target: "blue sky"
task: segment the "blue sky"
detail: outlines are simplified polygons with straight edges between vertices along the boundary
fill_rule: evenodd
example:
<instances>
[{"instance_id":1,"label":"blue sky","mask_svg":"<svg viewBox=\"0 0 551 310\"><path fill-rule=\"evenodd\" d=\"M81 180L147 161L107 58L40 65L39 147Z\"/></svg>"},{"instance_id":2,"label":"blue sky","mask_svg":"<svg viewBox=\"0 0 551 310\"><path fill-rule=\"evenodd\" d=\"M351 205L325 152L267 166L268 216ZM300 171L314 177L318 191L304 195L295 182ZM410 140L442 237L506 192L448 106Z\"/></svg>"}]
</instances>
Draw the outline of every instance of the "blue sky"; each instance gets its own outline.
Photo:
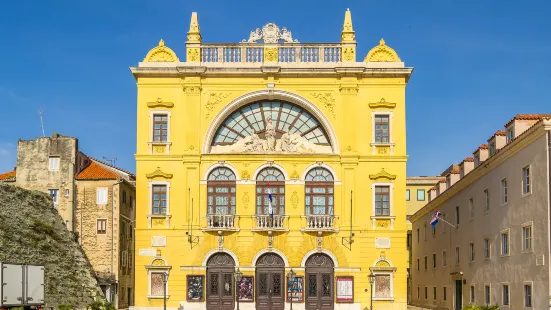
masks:
<instances>
[{"instance_id":1,"label":"blue sky","mask_svg":"<svg viewBox=\"0 0 551 310\"><path fill-rule=\"evenodd\" d=\"M279 1L273 2L251 1L106 1L61 1L7 1L0 11L0 30L2 67L0 75L0 173L9 170L15 165L17 139L34 139L42 134L37 109L43 109L46 135L56 132L78 137L81 150L97 158L116 157L118 166L134 171L136 87L128 67L136 65L161 38L184 59L186 35L192 10L198 12L204 42L238 42L247 37L250 31L272 21L291 30L295 38L302 42L324 42L339 41L345 8L351 8L358 49L358 61L383 37L398 53L407 66L414 66L415 70L407 89L408 175L430 175L439 173L452 163L460 161L517 113L551 113L551 1L434 0L416 1Z\"/></svg>"}]
</instances>

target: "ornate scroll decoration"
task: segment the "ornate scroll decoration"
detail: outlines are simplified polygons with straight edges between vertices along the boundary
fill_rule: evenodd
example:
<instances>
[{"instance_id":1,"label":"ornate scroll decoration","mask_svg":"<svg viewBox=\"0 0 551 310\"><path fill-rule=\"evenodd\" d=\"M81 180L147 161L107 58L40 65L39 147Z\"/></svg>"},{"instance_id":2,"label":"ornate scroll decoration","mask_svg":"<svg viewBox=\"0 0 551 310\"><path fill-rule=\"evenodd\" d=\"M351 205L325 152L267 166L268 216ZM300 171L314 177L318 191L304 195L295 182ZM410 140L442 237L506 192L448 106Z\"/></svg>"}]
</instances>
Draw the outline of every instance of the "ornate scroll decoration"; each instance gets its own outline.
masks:
<instances>
[{"instance_id":1,"label":"ornate scroll decoration","mask_svg":"<svg viewBox=\"0 0 551 310\"><path fill-rule=\"evenodd\" d=\"M199 86L184 86L183 89L184 93L189 94L193 94L195 95L200 94L201 90L201 87Z\"/></svg>"},{"instance_id":2,"label":"ornate scroll decoration","mask_svg":"<svg viewBox=\"0 0 551 310\"><path fill-rule=\"evenodd\" d=\"M250 199L248 193L249 192L245 192L242 199L243 204L245 209L249 208L248 207L248 203L249 205Z\"/></svg>"},{"instance_id":3,"label":"ornate scroll decoration","mask_svg":"<svg viewBox=\"0 0 551 310\"><path fill-rule=\"evenodd\" d=\"M178 62L180 61L175 52L171 49L165 46L164 42L161 38L157 47L155 47L149 51L143 61L144 62Z\"/></svg>"},{"instance_id":4,"label":"ornate scroll decoration","mask_svg":"<svg viewBox=\"0 0 551 310\"><path fill-rule=\"evenodd\" d=\"M356 86L350 87L352 86L341 86L339 90L340 90L341 94L346 95L356 95L358 92L358 87Z\"/></svg>"},{"instance_id":5,"label":"ornate scroll decoration","mask_svg":"<svg viewBox=\"0 0 551 310\"><path fill-rule=\"evenodd\" d=\"M365 58L364 57L364 62L399 62L401 61L397 53L393 49L386 45L384 39L381 39L379 45L375 47L370 50Z\"/></svg>"},{"instance_id":6,"label":"ornate scroll decoration","mask_svg":"<svg viewBox=\"0 0 551 310\"><path fill-rule=\"evenodd\" d=\"M261 40L265 43L273 44L277 43L281 40L285 43L298 43L298 40L293 40L291 31L290 31L284 27L281 28L281 32L277 25L273 23L269 23L262 27L262 31L258 28L255 30L250 32L249 40L242 40L243 43L257 43L257 41Z\"/></svg>"},{"instance_id":7,"label":"ornate scroll decoration","mask_svg":"<svg viewBox=\"0 0 551 310\"><path fill-rule=\"evenodd\" d=\"M278 60L278 49L276 48L265 48L264 51L264 62L277 62Z\"/></svg>"},{"instance_id":8,"label":"ornate scroll decoration","mask_svg":"<svg viewBox=\"0 0 551 310\"><path fill-rule=\"evenodd\" d=\"M335 102L335 98L332 93L312 93L312 96L319 100L328 111L332 114L334 120L336 118L335 111L334 112Z\"/></svg>"},{"instance_id":9,"label":"ornate scroll decoration","mask_svg":"<svg viewBox=\"0 0 551 310\"><path fill-rule=\"evenodd\" d=\"M173 102L167 102L163 101L160 97L155 101L151 102L147 102L147 106L150 108L160 107L171 108L175 105L174 104Z\"/></svg>"},{"instance_id":10,"label":"ornate scroll decoration","mask_svg":"<svg viewBox=\"0 0 551 310\"><path fill-rule=\"evenodd\" d=\"M296 190L294 190L291 196L291 204L292 204L294 209L296 209L298 204L298 200L299 201L298 195Z\"/></svg>"},{"instance_id":11,"label":"ornate scroll decoration","mask_svg":"<svg viewBox=\"0 0 551 310\"><path fill-rule=\"evenodd\" d=\"M165 266L165 264L164 260L160 259L156 259L152 261L151 266Z\"/></svg>"},{"instance_id":12,"label":"ornate scroll decoration","mask_svg":"<svg viewBox=\"0 0 551 310\"><path fill-rule=\"evenodd\" d=\"M268 244L268 248L271 249L273 248L274 238L275 237L271 235L271 234L270 232L267 238Z\"/></svg>"},{"instance_id":13,"label":"ornate scroll decoration","mask_svg":"<svg viewBox=\"0 0 551 310\"><path fill-rule=\"evenodd\" d=\"M145 175L149 179L157 178L170 179L173 177L173 174L169 174L162 171L161 171L160 167L156 167L158 168L153 172Z\"/></svg>"},{"instance_id":14,"label":"ornate scroll decoration","mask_svg":"<svg viewBox=\"0 0 551 310\"><path fill-rule=\"evenodd\" d=\"M241 179L245 180L249 180L250 178L251 177L249 172L247 171L249 170L243 170L241 173Z\"/></svg>"},{"instance_id":15,"label":"ornate scroll decoration","mask_svg":"<svg viewBox=\"0 0 551 310\"><path fill-rule=\"evenodd\" d=\"M283 259L278 255L274 253L264 253L256 262L256 266L271 266L269 267L277 266L281 266L281 267L285 266Z\"/></svg>"},{"instance_id":16,"label":"ornate scroll decoration","mask_svg":"<svg viewBox=\"0 0 551 310\"><path fill-rule=\"evenodd\" d=\"M157 219L152 219L152 228L160 228L165 227L165 219L163 218Z\"/></svg>"},{"instance_id":17,"label":"ornate scroll decoration","mask_svg":"<svg viewBox=\"0 0 551 310\"><path fill-rule=\"evenodd\" d=\"M377 227L384 228L389 228L390 224L390 220L377 220Z\"/></svg>"},{"instance_id":18,"label":"ornate scroll decoration","mask_svg":"<svg viewBox=\"0 0 551 310\"><path fill-rule=\"evenodd\" d=\"M228 254L223 252L221 253L219 252L210 257L208 261L207 262L207 266L235 266L235 262L233 258Z\"/></svg>"},{"instance_id":19,"label":"ornate scroll decoration","mask_svg":"<svg viewBox=\"0 0 551 310\"><path fill-rule=\"evenodd\" d=\"M386 101L385 98L381 98L379 102L377 102L369 103L369 107L372 108L394 108L396 107L396 103L391 103Z\"/></svg>"},{"instance_id":20,"label":"ornate scroll decoration","mask_svg":"<svg viewBox=\"0 0 551 310\"><path fill-rule=\"evenodd\" d=\"M223 235L219 235L218 238L218 247L219 251L222 251L224 247L224 237Z\"/></svg>"},{"instance_id":21,"label":"ornate scroll decoration","mask_svg":"<svg viewBox=\"0 0 551 310\"><path fill-rule=\"evenodd\" d=\"M200 60L200 49L198 48L193 48L189 47L188 49L187 47L187 62L199 62Z\"/></svg>"},{"instance_id":22,"label":"ornate scroll decoration","mask_svg":"<svg viewBox=\"0 0 551 310\"><path fill-rule=\"evenodd\" d=\"M320 252L323 250L323 238L320 233L319 235L318 233L317 240L317 251Z\"/></svg>"},{"instance_id":23,"label":"ornate scroll decoration","mask_svg":"<svg viewBox=\"0 0 551 310\"><path fill-rule=\"evenodd\" d=\"M205 107L207 112L205 118L209 118L214 109L216 105L220 104L224 99L228 97L231 93L210 93Z\"/></svg>"},{"instance_id":24,"label":"ornate scroll decoration","mask_svg":"<svg viewBox=\"0 0 551 310\"><path fill-rule=\"evenodd\" d=\"M305 264L305 266L310 267L333 267L334 265L332 259L327 256L326 254L320 253L315 253L308 258Z\"/></svg>"},{"instance_id":25,"label":"ornate scroll decoration","mask_svg":"<svg viewBox=\"0 0 551 310\"><path fill-rule=\"evenodd\" d=\"M354 61L355 59L355 51L353 47L346 47L344 48L343 49L342 56L342 60L345 61Z\"/></svg>"},{"instance_id":26,"label":"ornate scroll decoration","mask_svg":"<svg viewBox=\"0 0 551 310\"><path fill-rule=\"evenodd\" d=\"M165 154L166 152L166 145L152 145L152 149L154 154Z\"/></svg>"},{"instance_id":27,"label":"ornate scroll decoration","mask_svg":"<svg viewBox=\"0 0 551 310\"><path fill-rule=\"evenodd\" d=\"M382 178L383 179L394 180L396 179L396 175L391 174L387 172L386 172L384 168L382 168L381 171L376 174L370 174L369 176L371 180L377 180Z\"/></svg>"}]
</instances>

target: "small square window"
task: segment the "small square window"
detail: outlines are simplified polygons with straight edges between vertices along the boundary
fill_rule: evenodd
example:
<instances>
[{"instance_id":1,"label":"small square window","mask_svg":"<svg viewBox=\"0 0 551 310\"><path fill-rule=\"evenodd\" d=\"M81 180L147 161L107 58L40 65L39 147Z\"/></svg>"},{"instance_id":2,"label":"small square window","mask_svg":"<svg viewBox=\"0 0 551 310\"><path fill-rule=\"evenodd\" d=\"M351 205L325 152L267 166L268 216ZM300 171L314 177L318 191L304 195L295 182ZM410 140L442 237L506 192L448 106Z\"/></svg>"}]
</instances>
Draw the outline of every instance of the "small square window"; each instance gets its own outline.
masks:
<instances>
[{"instance_id":1,"label":"small square window","mask_svg":"<svg viewBox=\"0 0 551 310\"><path fill-rule=\"evenodd\" d=\"M417 192L417 200L420 201L425 201L425 191L422 189L418 189Z\"/></svg>"},{"instance_id":2,"label":"small square window","mask_svg":"<svg viewBox=\"0 0 551 310\"><path fill-rule=\"evenodd\" d=\"M49 165L48 169L51 171L55 171L59 170L60 161L60 157L55 156L51 156L50 158L49 156Z\"/></svg>"}]
</instances>

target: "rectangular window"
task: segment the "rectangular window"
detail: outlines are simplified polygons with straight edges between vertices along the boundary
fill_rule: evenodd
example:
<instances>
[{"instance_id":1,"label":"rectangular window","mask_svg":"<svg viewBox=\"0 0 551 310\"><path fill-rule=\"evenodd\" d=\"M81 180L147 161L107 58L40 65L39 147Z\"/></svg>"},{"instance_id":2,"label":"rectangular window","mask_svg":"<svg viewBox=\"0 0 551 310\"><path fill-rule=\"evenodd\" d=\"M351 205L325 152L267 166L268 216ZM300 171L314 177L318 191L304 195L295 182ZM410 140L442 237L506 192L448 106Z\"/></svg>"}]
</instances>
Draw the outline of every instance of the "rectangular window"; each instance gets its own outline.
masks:
<instances>
[{"instance_id":1,"label":"rectangular window","mask_svg":"<svg viewBox=\"0 0 551 310\"><path fill-rule=\"evenodd\" d=\"M506 204L508 201L507 183L507 179L503 179L501 182L502 194L502 204Z\"/></svg>"},{"instance_id":2,"label":"rectangular window","mask_svg":"<svg viewBox=\"0 0 551 310\"><path fill-rule=\"evenodd\" d=\"M485 189L484 192L484 212L488 212L490 207L490 202L489 189Z\"/></svg>"},{"instance_id":3,"label":"rectangular window","mask_svg":"<svg viewBox=\"0 0 551 310\"><path fill-rule=\"evenodd\" d=\"M164 142L168 141L168 115L166 114L154 114L153 117L153 141L156 142Z\"/></svg>"},{"instance_id":4,"label":"rectangular window","mask_svg":"<svg viewBox=\"0 0 551 310\"><path fill-rule=\"evenodd\" d=\"M418 189L417 192L417 201L425 201L425 191L422 189Z\"/></svg>"},{"instance_id":5,"label":"rectangular window","mask_svg":"<svg viewBox=\"0 0 551 310\"><path fill-rule=\"evenodd\" d=\"M508 255L509 253L509 233L507 232L503 233L501 233L501 255Z\"/></svg>"},{"instance_id":6,"label":"rectangular window","mask_svg":"<svg viewBox=\"0 0 551 310\"><path fill-rule=\"evenodd\" d=\"M105 219L97 219L97 234L106 234L107 228L107 220Z\"/></svg>"},{"instance_id":7,"label":"rectangular window","mask_svg":"<svg viewBox=\"0 0 551 310\"><path fill-rule=\"evenodd\" d=\"M410 191L408 188L406 191L406 201L410 201Z\"/></svg>"},{"instance_id":8,"label":"rectangular window","mask_svg":"<svg viewBox=\"0 0 551 310\"><path fill-rule=\"evenodd\" d=\"M420 268L420 261L418 257L417 259L417 269L419 272Z\"/></svg>"},{"instance_id":9,"label":"rectangular window","mask_svg":"<svg viewBox=\"0 0 551 310\"><path fill-rule=\"evenodd\" d=\"M495 142L492 142L489 146L489 150L490 156L493 156L496 152L496 146Z\"/></svg>"},{"instance_id":10,"label":"rectangular window","mask_svg":"<svg viewBox=\"0 0 551 310\"><path fill-rule=\"evenodd\" d=\"M375 186L375 215L378 216L389 216L390 214L390 186Z\"/></svg>"},{"instance_id":11,"label":"rectangular window","mask_svg":"<svg viewBox=\"0 0 551 310\"><path fill-rule=\"evenodd\" d=\"M474 157L474 166L477 167L480 165L480 156L478 152Z\"/></svg>"},{"instance_id":12,"label":"rectangular window","mask_svg":"<svg viewBox=\"0 0 551 310\"><path fill-rule=\"evenodd\" d=\"M523 177L522 182L522 193L525 194L529 194L531 189L530 185L531 187L530 181L531 183L530 176L530 166L527 166L523 168L522 173Z\"/></svg>"},{"instance_id":13,"label":"rectangular window","mask_svg":"<svg viewBox=\"0 0 551 310\"><path fill-rule=\"evenodd\" d=\"M469 205L470 219L474 219L475 214L474 209L474 202L473 198L470 198L469 201Z\"/></svg>"},{"instance_id":14,"label":"rectangular window","mask_svg":"<svg viewBox=\"0 0 551 310\"><path fill-rule=\"evenodd\" d=\"M122 251L121 254L121 265L124 267L126 267L127 263L127 251Z\"/></svg>"},{"instance_id":15,"label":"rectangular window","mask_svg":"<svg viewBox=\"0 0 551 310\"><path fill-rule=\"evenodd\" d=\"M389 115L375 115L375 142L378 143L389 143Z\"/></svg>"},{"instance_id":16,"label":"rectangular window","mask_svg":"<svg viewBox=\"0 0 551 310\"><path fill-rule=\"evenodd\" d=\"M427 270L428 268L428 258L426 255L424 258L424 269Z\"/></svg>"},{"instance_id":17,"label":"rectangular window","mask_svg":"<svg viewBox=\"0 0 551 310\"><path fill-rule=\"evenodd\" d=\"M417 287L417 298L420 299L420 287Z\"/></svg>"},{"instance_id":18,"label":"rectangular window","mask_svg":"<svg viewBox=\"0 0 551 310\"><path fill-rule=\"evenodd\" d=\"M460 249L458 245L455 249L455 260L456 264L459 264L460 262Z\"/></svg>"},{"instance_id":19,"label":"rectangular window","mask_svg":"<svg viewBox=\"0 0 551 310\"><path fill-rule=\"evenodd\" d=\"M505 284L503 285L502 286L502 303L504 306L509 305L509 285Z\"/></svg>"},{"instance_id":20,"label":"rectangular window","mask_svg":"<svg viewBox=\"0 0 551 310\"><path fill-rule=\"evenodd\" d=\"M530 284L525 284L524 287L524 306L527 307L532 307L532 285Z\"/></svg>"},{"instance_id":21,"label":"rectangular window","mask_svg":"<svg viewBox=\"0 0 551 310\"><path fill-rule=\"evenodd\" d=\"M65 189L65 197L69 197L70 195L70 190L69 189Z\"/></svg>"},{"instance_id":22,"label":"rectangular window","mask_svg":"<svg viewBox=\"0 0 551 310\"><path fill-rule=\"evenodd\" d=\"M427 226L425 223L424 228L424 240L427 240L427 232L426 234L427 230Z\"/></svg>"},{"instance_id":23,"label":"rectangular window","mask_svg":"<svg viewBox=\"0 0 551 310\"><path fill-rule=\"evenodd\" d=\"M436 260L436 253L433 253L432 257L433 261L433 268L436 268L437 263Z\"/></svg>"},{"instance_id":24,"label":"rectangular window","mask_svg":"<svg viewBox=\"0 0 551 310\"><path fill-rule=\"evenodd\" d=\"M442 253L442 266L444 266L444 268L447 264L447 254L446 250L443 250Z\"/></svg>"},{"instance_id":25,"label":"rectangular window","mask_svg":"<svg viewBox=\"0 0 551 310\"><path fill-rule=\"evenodd\" d=\"M157 215L166 215L167 197L167 185L153 185L152 188L152 214Z\"/></svg>"},{"instance_id":26,"label":"rectangular window","mask_svg":"<svg viewBox=\"0 0 551 310\"><path fill-rule=\"evenodd\" d=\"M53 156L49 157L49 163L48 170L51 171L55 171L59 170L60 161L60 157L56 157Z\"/></svg>"},{"instance_id":27,"label":"rectangular window","mask_svg":"<svg viewBox=\"0 0 551 310\"><path fill-rule=\"evenodd\" d=\"M108 189L104 187L100 187L96 189L97 204L107 204L108 193Z\"/></svg>"},{"instance_id":28,"label":"rectangular window","mask_svg":"<svg viewBox=\"0 0 551 310\"><path fill-rule=\"evenodd\" d=\"M435 237L436 233L436 227L434 226L431 227L432 232L432 236Z\"/></svg>"},{"instance_id":29,"label":"rectangular window","mask_svg":"<svg viewBox=\"0 0 551 310\"><path fill-rule=\"evenodd\" d=\"M423 288L425 289L425 299L428 299L428 288L427 287Z\"/></svg>"},{"instance_id":30,"label":"rectangular window","mask_svg":"<svg viewBox=\"0 0 551 310\"><path fill-rule=\"evenodd\" d=\"M474 243L469 243L469 259L471 262L475 260L475 254Z\"/></svg>"},{"instance_id":31,"label":"rectangular window","mask_svg":"<svg viewBox=\"0 0 551 310\"><path fill-rule=\"evenodd\" d=\"M417 236L417 240L419 243L420 239L420 234L419 229L416 230Z\"/></svg>"},{"instance_id":32,"label":"rectangular window","mask_svg":"<svg viewBox=\"0 0 551 310\"><path fill-rule=\"evenodd\" d=\"M122 203L126 203L127 198L126 193L127 192L123 190L122 195Z\"/></svg>"},{"instance_id":33,"label":"rectangular window","mask_svg":"<svg viewBox=\"0 0 551 310\"><path fill-rule=\"evenodd\" d=\"M522 229L523 249L524 251L528 251L532 250L532 227L531 225L529 226L524 226Z\"/></svg>"},{"instance_id":34,"label":"rectangular window","mask_svg":"<svg viewBox=\"0 0 551 310\"><path fill-rule=\"evenodd\" d=\"M455 209L455 213L456 225L459 225L460 223L459 210L459 206L456 206Z\"/></svg>"},{"instance_id":35,"label":"rectangular window","mask_svg":"<svg viewBox=\"0 0 551 310\"><path fill-rule=\"evenodd\" d=\"M53 203L56 204L58 203L58 189L49 189L49 194L52 199Z\"/></svg>"},{"instance_id":36,"label":"rectangular window","mask_svg":"<svg viewBox=\"0 0 551 310\"><path fill-rule=\"evenodd\" d=\"M490 287L489 285L485 285L484 292L485 292L484 296L485 294L485 304L488 305L490 304L490 298L491 292Z\"/></svg>"},{"instance_id":37,"label":"rectangular window","mask_svg":"<svg viewBox=\"0 0 551 310\"><path fill-rule=\"evenodd\" d=\"M474 286L470 286L470 301L471 303L475 303L475 291Z\"/></svg>"},{"instance_id":38,"label":"rectangular window","mask_svg":"<svg viewBox=\"0 0 551 310\"><path fill-rule=\"evenodd\" d=\"M490 241L490 239L489 238L485 238L484 241L484 257L485 259L489 259L491 254Z\"/></svg>"},{"instance_id":39,"label":"rectangular window","mask_svg":"<svg viewBox=\"0 0 551 310\"><path fill-rule=\"evenodd\" d=\"M446 301L447 299L447 289L444 285L443 290L443 301Z\"/></svg>"},{"instance_id":40,"label":"rectangular window","mask_svg":"<svg viewBox=\"0 0 551 310\"><path fill-rule=\"evenodd\" d=\"M437 294L436 290L438 289L435 287L433 287L433 299L436 300Z\"/></svg>"},{"instance_id":41,"label":"rectangular window","mask_svg":"<svg viewBox=\"0 0 551 310\"><path fill-rule=\"evenodd\" d=\"M514 138L514 128L511 128L507 130L507 143L511 142Z\"/></svg>"}]
</instances>

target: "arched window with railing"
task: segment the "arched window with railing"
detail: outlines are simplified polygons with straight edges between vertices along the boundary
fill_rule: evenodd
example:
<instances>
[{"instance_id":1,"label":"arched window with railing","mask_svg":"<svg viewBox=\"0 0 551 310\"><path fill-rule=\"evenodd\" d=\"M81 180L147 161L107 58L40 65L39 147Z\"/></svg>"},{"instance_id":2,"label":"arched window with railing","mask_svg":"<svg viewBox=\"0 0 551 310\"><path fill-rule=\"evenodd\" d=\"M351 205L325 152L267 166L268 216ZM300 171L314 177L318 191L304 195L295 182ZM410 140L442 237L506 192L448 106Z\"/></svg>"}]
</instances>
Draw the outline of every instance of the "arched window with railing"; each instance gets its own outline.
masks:
<instances>
[{"instance_id":1,"label":"arched window with railing","mask_svg":"<svg viewBox=\"0 0 551 310\"><path fill-rule=\"evenodd\" d=\"M207 217L209 222L208 225L214 227L233 227L234 223L234 216L236 213L236 177L234 173L231 169L224 167L217 167L209 175L207 181Z\"/></svg>"},{"instance_id":2,"label":"arched window with railing","mask_svg":"<svg viewBox=\"0 0 551 310\"><path fill-rule=\"evenodd\" d=\"M333 215L334 209L334 177L328 169L321 167L316 167L308 172L305 178L305 209L306 215Z\"/></svg>"},{"instance_id":3,"label":"arched window with railing","mask_svg":"<svg viewBox=\"0 0 551 310\"><path fill-rule=\"evenodd\" d=\"M268 167L259 172L256 179L256 215L270 215L269 206L269 193L271 193L272 198L271 202L274 215L281 215L285 214L284 203L285 205L285 178L283 174L278 168Z\"/></svg>"}]
</instances>

